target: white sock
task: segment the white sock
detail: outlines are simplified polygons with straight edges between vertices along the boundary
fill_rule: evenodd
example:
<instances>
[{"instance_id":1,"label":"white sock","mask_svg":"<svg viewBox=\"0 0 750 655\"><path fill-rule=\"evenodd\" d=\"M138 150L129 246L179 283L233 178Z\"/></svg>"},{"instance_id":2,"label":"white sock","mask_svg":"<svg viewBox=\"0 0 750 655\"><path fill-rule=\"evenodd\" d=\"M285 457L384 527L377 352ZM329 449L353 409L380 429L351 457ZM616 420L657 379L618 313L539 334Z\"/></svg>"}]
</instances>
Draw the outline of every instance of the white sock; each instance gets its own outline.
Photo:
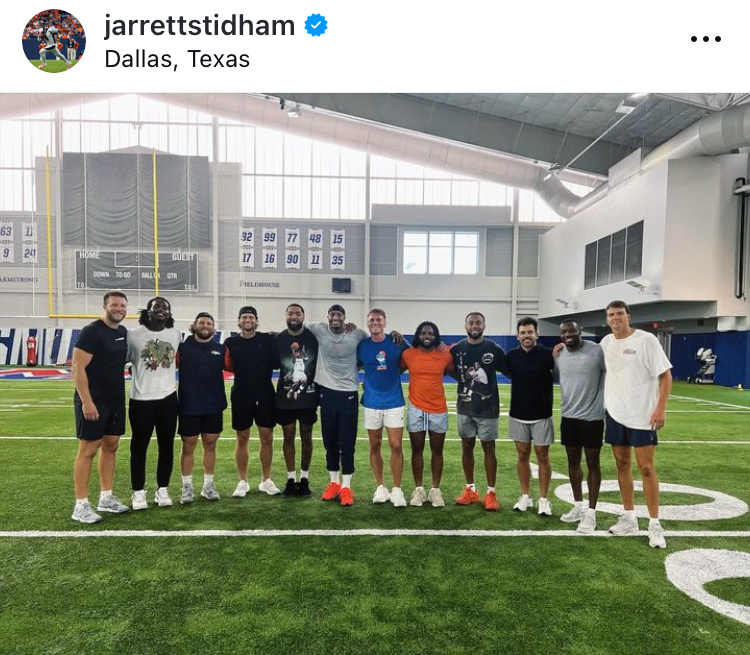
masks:
<instances>
[{"instance_id":1,"label":"white sock","mask_svg":"<svg viewBox=\"0 0 750 655\"><path fill-rule=\"evenodd\" d=\"M634 508L633 510L625 510L623 511L623 515L626 519L631 520L636 520L635 512Z\"/></svg>"},{"instance_id":2,"label":"white sock","mask_svg":"<svg viewBox=\"0 0 750 655\"><path fill-rule=\"evenodd\" d=\"M213 483L214 479L214 475L212 474L204 474L204 485L211 483Z\"/></svg>"},{"instance_id":3,"label":"white sock","mask_svg":"<svg viewBox=\"0 0 750 655\"><path fill-rule=\"evenodd\" d=\"M108 498L112 496L112 491L110 490L102 490L100 493L100 499L104 499Z\"/></svg>"},{"instance_id":4,"label":"white sock","mask_svg":"<svg viewBox=\"0 0 750 655\"><path fill-rule=\"evenodd\" d=\"M394 486L393 488L392 486L392 492L397 490L401 491L401 488L399 487Z\"/></svg>"},{"instance_id":5,"label":"white sock","mask_svg":"<svg viewBox=\"0 0 750 655\"><path fill-rule=\"evenodd\" d=\"M339 472L337 471L329 471L329 475L330 481L331 482L338 484L339 482Z\"/></svg>"},{"instance_id":6,"label":"white sock","mask_svg":"<svg viewBox=\"0 0 750 655\"><path fill-rule=\"evenodd\" d=\"M76 506L81 506L89 503L89 501L87 497L86 497L79 499L77 497L76 502Z\"/></svg>"},{"instance_id":7,"label":"white sock","mask_svg":"<svg viewBox=\"0 0 750 655\"><path fill-rule=\"evenodd\" d=\"M183 474L182 479L182 483L192 485L192 476L184 476Z\"/></svg>"},{"instance_id":8,"label":"white sock","mask_svg":"<svg viewBox=\"0 0 750 655\"><path fill-rule=\"evenodd\" d=\"M168 492L168 488L166 487L158 487L158 491L163 491Z\"/></svg>"},{"instance_id":9,"label":"white sock","mask_svg":"<svg viewBox=\"0 0 750 655\"><path fill-rule=\"evenodd\" d=\"M650 518L649 523L649 527L654 526L660 526L660 523L659 518Z\"/></svg>"},{"instance_id":10,"label":"white sock","mask_svg":"<svg viewBox=\"0 0 750 655\"><path fill-rule=\"evenodd\" d=\"M301 470L300 473L300 480L304 478L307 479L309 479L309 471L305 470Z\"/></svg>"},{"instance_id":11,"label":"white sock","mask_svg":"<svg viewBox=\"0 0 750 655\"><path fill-rule=\"evenodd\" d=\"M347 488L351 488L351 483L352 475L350 474L344 474L343 476L343 480L342 487Z\"/></svg>"},{"instance_id":12,"label":"white sock","mask_svg":"<svg viewBox=\"0 0 750 655\"><path fill-rule=\"evenodd\" d=\"M576 508L581 509L585 509L586 505L586 502L584 501L575 501L575 504Z\"/></svg>"},{"instance_id":13,"label":"white sock","mask_svg":"<svg viewBox=\"0 0 750 655\"><path fill-rule=\"evenodd\" d=\"M547 498L545 497L540 497L539 499L540 503L542 501L547 501Z\"/></svg>"},{"instance_id":14,"label":"white sock","mask_svg":"<svg viewBox=\"0 0 750 655\"><path fill-rule=\"evenodd\" d=\"M586 511L589 516L594 517L596 516L596 509L594 508L588 508Z\"/></svg>"},{"instance_id":15,"label":"white sock","mask_svg":"<svg viewBox=\"0 0 750 655\"><path fill-rule=\"evenodd\" d=\"M487 492L490 493L494 493L496 491L495 487L488 486L487 488Z\"/></svg>"},{"instance_id":16,"label":"white sock","mask_svg":"<svg viewBox=\"0 0 750 655\"><path fill-rule=\"evenodd\" d=\"M289 480L296 481L296 471L288 471L287 473L287 477Z\"/></svg>"},{"instance_id":17,"label":"white sock","mask_svg":"<svg viewBox=\"0 0 750 655\"><path fill-rule=\"evenodd\" d=\"M472 490L472 491L476 491L476 487L475 483L467 483L466 487Z\"/></svg>"}]
</instances>

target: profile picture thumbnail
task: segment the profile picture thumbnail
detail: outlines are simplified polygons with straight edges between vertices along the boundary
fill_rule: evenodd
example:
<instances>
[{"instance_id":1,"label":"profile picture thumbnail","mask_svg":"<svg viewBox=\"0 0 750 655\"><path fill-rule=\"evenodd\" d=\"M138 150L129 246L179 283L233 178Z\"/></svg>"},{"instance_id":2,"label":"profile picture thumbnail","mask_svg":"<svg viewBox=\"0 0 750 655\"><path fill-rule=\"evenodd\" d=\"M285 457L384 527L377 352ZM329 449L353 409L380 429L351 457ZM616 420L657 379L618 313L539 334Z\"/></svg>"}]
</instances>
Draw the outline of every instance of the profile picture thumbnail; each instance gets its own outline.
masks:
<instances>
[{"instance_id":1,"label":"profile picture thumbnail","mask_svg":"<svg viewBox=\"0 0 750 655\"><path fill-rule=\"evenodd\" d=\"M34 66L44 72L53 73L65 72L77 64L80 60L85 49L86 41L85 33L82 25L78 19L70 13L61 9L48 9L37 14L28 21L24 30L22 42L25 56Z\"/></svg>"}]
</instances>

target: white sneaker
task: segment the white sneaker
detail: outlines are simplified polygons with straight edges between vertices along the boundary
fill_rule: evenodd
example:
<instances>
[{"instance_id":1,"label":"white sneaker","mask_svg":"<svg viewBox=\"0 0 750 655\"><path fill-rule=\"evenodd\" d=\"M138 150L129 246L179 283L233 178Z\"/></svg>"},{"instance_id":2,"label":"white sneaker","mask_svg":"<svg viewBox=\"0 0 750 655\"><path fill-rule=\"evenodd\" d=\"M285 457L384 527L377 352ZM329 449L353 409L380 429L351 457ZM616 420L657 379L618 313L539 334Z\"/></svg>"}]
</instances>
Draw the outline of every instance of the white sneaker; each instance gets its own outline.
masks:
<instances>
[{"instance_id":1,"label":"white sneaker","mask_svg":"<svg viewBox=\"0 0 750 655\"><path fill-rule=\"evenodd\" d=\"M217 491L215 487L215 483L213 482L204 482L200 495L204 498L210 501L216 501L220 500L220 495Z\"/></svg>"},{"instance_id":2,"label":"white sneaker","mask_svg":"<svg viewBox=\"0 0 750 655\"><path fill-rule=\"evenodd\" d=\"M131 498L133 510L144 510L148 508L147 498L146 495L145 490L140 490L138 491L134 491Z\"/></svg>"},{"instance_id":3,"label":"white sneaker","mask_svg":"<svg viewBox=\"0 0 750 655\"><path fill-rule=\"evenodd\" d=\"M166 487L160 487L155 491L154 501L158 507L171 507L173 504L173 502Z\"/></svg>"},{"instance_id":4,"label":"white sneaker","mask_svg":"<svg viewBox=\"0 0 750 655\"><path fill-rule=\"evenodd\" d=\"M399 488L394 487L390 493L390 501L394 507L406 507L407 503L404 496L403 491Z\"/></svg>"},{"instance_id":5,"label":"white sneaker","mask_svg":"<svg viewBox=\"0 0 750 655\"><path fill-rule=\"evenodd\" d=\"M260 483L258 486L259 491L263 492L269 495L278 495L282 492L278 488L273 482L270 478L268 478Z\"/></svg>"},{"instance_id":6,"label":"white sneaker","mask_svg":"<svg viewBox=\"0 0 750 655\"><path fill-rule=\"evenodd\" d=\"M580 521L585 517L586 511L585 507L576 505L570 510L559 518L562 522L569 523L576 523Z\"/></svg>"},{"instance_id":7,"label":"white sneaker","mask_svg":"<svg viewBox=\"0 0 750 655\"><path fill-rule=\"evenodd\" d=\"M651 525L650 523L648 530L649 540L649 544L651 548L666 548L666 541L664 535L664 531L661 525Z\"/></svg>"},{"instance_id":8,"label":"white sneaker","mask_svg":"<svg viewBox=\"0 0 750 655\"><path fill-rule=\"evenodd\" d=\"M624 515L621 515L617 523L609 528L609 532L614 535L618 536L633 535L638 534L638 522L636 518L629 518Z\"/></svg>"},{"instance_id":9,"label":"white sneaker","mask_svg":"<svg viewBox=\"0 0 750 655\"><path fill-rule=\"evenodd\" d=\"M181 494L179 502L183 505L185 504L189 504L194 502L194 489L192 483L183 483L182 488Z\"/></svg>"},{"instance_id":10,"label":"white sneaker","mask_svg":"<svg viewBox=\"0 0 750 655\"><path fill-rule=\"evenodd\" d=\"M127 512L131 509L128 506L122 503L118 498L113 495L110 495L106 497L100 497L97 508L97 511L119 514Z\"/></svg>"},{"instance_id":11,"label":"white sneaker","mask_svg":"<svg viewBox=\"0 0 750 655\"><path fill-rule=\"evenodd\" d=\"M576 532L580 534L592 534L595 532L597 523L596 520L596 511L589 509L584 512L584 516L579 523Z\"/></svg>"},{"instance_id":12,"label":"white sneaker","mask_svg":"<svg viewBox=\"0 0 750 655\"><path fill-rule=\"evenodd\" d=\"M372 501L375 504L382 504L388 502L390 499L390 494L387 488L380 484L377 488Z\"/></svg>"},{"instance_id":13,"label":"white sneaker","mask_svg":"<svg viewBox=\"0 0 750 655\"><path fill-rule=\"evenodd\" d=\"M410 506L421 507L427 500L427 495L423 487L416 487L409 502Z\"/></svg>"},{"instance_id":14,"label":"white sneaker","mask_svg":"<svg viewBox=\"0 0 750 655\"><path fill-rule=\"evenodd\" d=\"M97 523L101 521L102 517L94 511L91 505L87 502L82 504L76 504L73 512L71 518L75 521L82 523L89 524Z\"/></svg>"},{"instance_id":15,"label":"white sneaker","mask_svg":"<svg viewBox=\"0 0 750 655\"><path fill-rule=\"evenodd\" d=\"M540 498L538 502L538 515L552 516L551 506L548 499L544 498Z\"/></svg>"},{"instance_id":16,"label":"white sneaker","mask_svg":"<svg viewBox=\"0 0 750 655\"><path fill-rule=\"evenodd\" d=\"M41 69L46 67L46 65L45 64L41 64L37 67Z\"/></svg>"},{"instance_id":17,"label":"white sneaker","mask_svg":"<svg viewBox=\"0 0 750 655\"><path fill-rule=\"evenodd\" d=\"M431 488L428 495L428 501L435 507L445 507L445 502L441 490L438 488Z\"/></svg>"},{"instance_id":18,"label":"white sneaker","mask_svg":"<svg viewBox=\"0 0 750 655\"><path fill-rule=\"evenodd\" d=\"M517 503L514 505L513 510L523 512L528 509L533 507L533 500L528 494L523 494L519 499Z\"/></svg>"},{"instance_id":19,"label":"white sneaker","mask_svg":"<svg viewBox=\"0 0 750 655\"><path fill-rule=\"evenodd\" d=\"M248 482L244 480L240 480L237 485L232 495L233 497L238 498L244 498L249 491L249 486Z\"/></svg>"}]
</instances>

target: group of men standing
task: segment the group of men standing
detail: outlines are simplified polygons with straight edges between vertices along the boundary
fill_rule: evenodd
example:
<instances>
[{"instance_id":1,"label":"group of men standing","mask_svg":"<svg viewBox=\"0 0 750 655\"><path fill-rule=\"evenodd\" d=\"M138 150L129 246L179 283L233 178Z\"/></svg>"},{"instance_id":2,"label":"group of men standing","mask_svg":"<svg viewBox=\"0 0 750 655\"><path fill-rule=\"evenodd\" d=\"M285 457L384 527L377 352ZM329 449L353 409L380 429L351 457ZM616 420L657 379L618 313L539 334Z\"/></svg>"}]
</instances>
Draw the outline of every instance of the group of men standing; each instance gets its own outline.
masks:
<instances>
[{"instance_id":1,"label":"group of men standing","mask_svg":"<svg viewBox=\"0 0 750 655\"><path fill-rule=\"evenodd\" d=\"M466 486L455 502L459 505L482 504L487 511L498 511L496 442L500 409L497 374L502 373L512 380L508 435L515 443L521 496L512 509L523 512L532 507L530 457L533 444L539 474L538 514L552 516L548 495L551 476L549 449L554 440L553 379L560 383L562 399L560 427L575 504L560 520L578 524L577 531L589 535L596 529L596 507L601 480L600 456L606 420L606 441L613 446L624 510L611 532L619 536L639 532L634 508L631 454L634 447L649 512L649 540L652 548L666 545L658 517L658 481L653 464L657 430L664 426L666 401L671 387L670 363L653 335L631 328L629 307L617 300L606 308L611 333L599 345L582 339L579 325L571 319L560 324L561 343L553 350L538 344L538 324L532 317L519 320L517 328L518 347L506 352L485 336L485 316L471 311L465 318L466 339L447 348L435 323L425 321L416 328L411 346L396 332L386 333L386 313L377 308L366 316L369 333L347 322L343 306L330 306L326 322L305 322L304 310L297 302L286 307L286 330L277 334L258 331L258 313L251 305L239 309L237 333L222 344L215 341L215 321L209 313L199 313L182 343L166 298L154 297L139 314L139 326L129 332L120 325L127 312L127 297L119 290L105 294L103 318L83 328L73 356L77 432L80 442L75 467L76 504L72 519L88 524L101 520L86 498L92 462L98 450L101 490L97 511L119 513L130 509L111 494L118 440L125 430L123 367L131 362L132 380L130 399L132 509L146 509L146 453L154 430L158 446L156 506L171 506L168 486L172 471L175 431L182 437L180 504L192 503L194 453L200 436L203 448L203 499L220 500L214 481L216 444L223 429L223 413L227 406L223 371L233 371L232 426L236 433L235 458L239 482L232 496L244 497L250 488L247 478L249 429L256 423L260 444L261 479L258 490L270 495L311 497L309 474L312 455L312 433L319 409L329 479L321 498L348 506L354 503L352 488L359 408L359 368L364 370L364 422L370 442L370 461L377 486L372 502L407 506L402 487L404 425L408 431L415 488L408 505L442 507L443 448L449 423L443 376L457 380L457 422ZM283 491L272 482L273 428L281 424L287 479ZM483 498L476 489L474 453L477 437L482 447L487 485ZM385 483L382 449L383 428L390 447L391 490ZM430 487L424 486L424 448L430 443ZM405 413L400 373L409 370L408 406ZM588 508L583 498L582 454L587 461ZM297 424L301 443L301 467L297 478L296 459ZM275 389L271 381L274 369L281 371Z\"/></svg>"}]
</instances>

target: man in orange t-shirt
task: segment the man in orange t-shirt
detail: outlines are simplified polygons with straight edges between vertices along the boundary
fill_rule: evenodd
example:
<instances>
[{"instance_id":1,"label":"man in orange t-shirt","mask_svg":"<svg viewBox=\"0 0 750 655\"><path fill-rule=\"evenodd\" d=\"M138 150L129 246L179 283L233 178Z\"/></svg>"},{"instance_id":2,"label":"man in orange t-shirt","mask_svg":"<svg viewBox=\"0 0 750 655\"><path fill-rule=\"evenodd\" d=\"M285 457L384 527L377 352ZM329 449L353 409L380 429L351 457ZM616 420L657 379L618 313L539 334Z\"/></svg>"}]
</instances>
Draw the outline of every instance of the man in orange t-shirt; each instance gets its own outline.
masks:
<instances>
[{"instance_id":1,"label":"man in orange t-shirt","mask_svg":"<svg viewBox=\"0 0 750 655\"><path fill-rule=\"evenodd\" d=\"M422 506L427 500L435 507L444 507L445 503L440 488L443 466L443 447L448 425L447 406L443 384L443 376L453 370L452 356L442 344L438 328L433 322L425 321L416 328L413 346L402 354L402 368L409 371L409 401L407 415L407 428L410 437L412 452L411 463L416 486L410 502L410 506ZM428 495L423 487L424 449L427 432L430 440L432 485Z\"/></svg>"}]
</instances>

